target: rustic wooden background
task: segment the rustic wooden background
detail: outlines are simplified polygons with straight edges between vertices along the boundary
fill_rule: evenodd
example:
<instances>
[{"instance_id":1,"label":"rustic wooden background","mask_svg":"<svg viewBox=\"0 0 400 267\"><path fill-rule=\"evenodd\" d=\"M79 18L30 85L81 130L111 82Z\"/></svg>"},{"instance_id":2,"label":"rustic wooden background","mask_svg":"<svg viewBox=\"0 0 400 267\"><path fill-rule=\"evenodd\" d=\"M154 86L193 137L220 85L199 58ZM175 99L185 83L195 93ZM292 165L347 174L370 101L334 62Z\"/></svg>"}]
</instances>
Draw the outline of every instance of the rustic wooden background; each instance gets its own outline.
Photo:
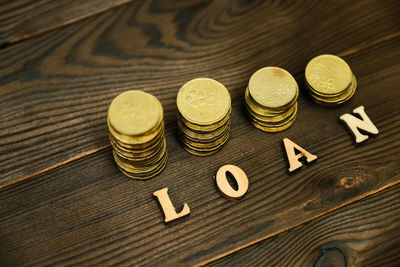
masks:
<instances>
[{"instance_id":1,"label":"rustic wooden background","mask_svg":"<svg viewBox=\"0 0 400 267\"><path fill-rule=\"evenodd\" d=\"M400 266L400 1L327 1L163 0L159 1L103 0L16 0L0 1L0 266L31 265L194 265L215 264L219 265L324 266ZM169 163L162 174L148 181L130 180L120 173L113 161L107 137L106 112L111 98L128 89L141 89L156 95L164 105ZM233 105L231 137L221 152L209 157L201 158L187 154L177 139L175 120L176 113L175 98L181 84L195 77L210 77L222 82L230 91ZM299 114L295 124L286 131L274 134L264 133L251 126L247 120L243 105L243 93L249 77L255 70L268 65L280 66L293 74L300 84ZM322 53L336 53L348 61L358 80L357 92L350 102L335 108L325 108L315 104L306 93L302 82L305 65L313 57ZM227 163L237 165L246 171L250 181L249 193L239 202L226 201L217 191L213 177L219 167ZM367 113L380 131L380 135L357 147L338 117L363 104ZM298 172L289 176L282 145L285 136L320 157L318 161L303 168ZM186 201L191 209L190 217L168 225L164 225L162 214L151 193L166 186L178 210Z\"/></svg>"}]
</instances>

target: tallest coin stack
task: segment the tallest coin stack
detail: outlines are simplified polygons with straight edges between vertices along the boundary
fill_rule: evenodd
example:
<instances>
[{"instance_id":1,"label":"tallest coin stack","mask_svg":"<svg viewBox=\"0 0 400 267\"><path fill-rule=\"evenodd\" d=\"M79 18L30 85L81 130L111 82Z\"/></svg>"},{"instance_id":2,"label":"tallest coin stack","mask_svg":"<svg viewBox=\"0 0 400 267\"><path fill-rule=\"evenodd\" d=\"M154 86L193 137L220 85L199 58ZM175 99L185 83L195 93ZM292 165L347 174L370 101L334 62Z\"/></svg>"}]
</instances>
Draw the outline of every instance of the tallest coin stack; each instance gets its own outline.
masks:
<instances>
[{"instance_id":1,"label":"tallest coin stack","mask_svg":"<svg viewBox=\"0 0 400 267\"><path fill-rule=\"evenodd\" d=\"M132 90L123 93L117 96L111 103L108 112L108 124L110 141L113 148L113 152L114 158L120 170L129 177L139 179L145 179L155 176L163 170L167 161L166 143L164 133L163 109L161 104L156 97L145 92Z\"/></svg>"}]
</instances>

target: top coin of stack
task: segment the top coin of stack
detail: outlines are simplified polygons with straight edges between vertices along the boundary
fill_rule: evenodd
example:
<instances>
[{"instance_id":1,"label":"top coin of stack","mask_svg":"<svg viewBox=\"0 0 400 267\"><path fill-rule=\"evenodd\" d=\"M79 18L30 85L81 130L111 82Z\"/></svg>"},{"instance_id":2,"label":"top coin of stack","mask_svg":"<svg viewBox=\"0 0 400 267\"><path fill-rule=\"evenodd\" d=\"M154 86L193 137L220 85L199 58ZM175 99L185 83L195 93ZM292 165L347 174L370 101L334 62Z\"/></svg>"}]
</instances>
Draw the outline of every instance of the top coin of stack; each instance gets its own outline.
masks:
<instances>
[{"instance_id":1,"label":"top coin of stack","mask_svg":"<svg viewBox=\"0 0 400 267\"><path fill-rule=\"evenodd\" d=\"M297 112L297 100L299 91L297 83L291 74L285 70L277 67L265 67L255 72L251 77L245 92L245 101L247 110L252 124L256 127L264 131L271 132L283 131L292 125L296 118Z\"/></svg>"},{"instance_id":2,"label":"top coin of stack","mask_svg":"<svg viewBox=\"0 0 400 267\"><path fill-rule=\"evenodd\" d=\"M357 85L356 79L347 63L338 56L325 54L326 55L321 55L314 58L307 64L305 72L305 81L311 95L317 103L327 106L331 106L343 103L349 100L354 95Z\"/></svg>"},{"instance_id":3,"label":"top coin of stack","mask_svg":"<svg viewBox=\"0 0 400 267\"><path fill-rule=\"evenodd\" d=\"M161 172L166 165L167 159L166 141L164 135L163 109L161 104L155 96L144 92L132 90L123 93L114 98L109 107L107 120L110 140L113 150L114 159L122 172L129 177L139 179L146 179L154 176Z\"/></svg>"},{"instance_id":4,"label":"top coin of stack","mask_svg":"<svg viewBox=\"0 0 400 267\"><path fill-rule=\"evenodd\" d=\"M183 143L186 150L193 154L203 156L209 155L218 151L227 140L229 136L230 126L231 100L228 90L220 83L212 79L206 78L198 78L190 81L183 85L179 91L177 97L177 103L178 113L177 117L178 129L178 133L179 137Z\"/></svg>"}]
</instances>

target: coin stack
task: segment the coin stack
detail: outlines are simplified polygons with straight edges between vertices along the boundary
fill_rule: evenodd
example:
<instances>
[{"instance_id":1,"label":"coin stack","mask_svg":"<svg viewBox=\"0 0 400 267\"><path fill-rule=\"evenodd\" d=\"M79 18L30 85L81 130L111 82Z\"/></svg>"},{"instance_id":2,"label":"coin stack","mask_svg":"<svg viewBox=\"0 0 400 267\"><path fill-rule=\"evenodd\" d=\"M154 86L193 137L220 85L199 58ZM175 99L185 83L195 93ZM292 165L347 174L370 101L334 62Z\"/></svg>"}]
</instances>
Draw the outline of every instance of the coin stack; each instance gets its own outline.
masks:
<instances>
[{"instance_id":1,"label":"coin stack","mask_svg":"<svg viewBox=\"0 0 400 267\"><path fill-rule=\"evenodd\" d=\"M305 78L306 84L313 99L319 104L327 106L332 106L346 102L354 95L357 85L356 79L347 63L338 56L325 54L326 55L321 55L314 58L307 64L305 72Z\"/></svg>"},{"instance_id":2,"label":"coin stack","mask_svg":"<svg viewBox=\"0 0 400 267\"><path fill-rule=\"evenodd\" d=\"M251 123L256 127L264 131L271 132L276 132L285 130L293 124L296 118L297 112L297 100L299 91L297 83L291 74L285 70L277 67L265 67L255 72L251 77L245 92L245 105L249 115Z\"/></svg>"},{"instance_id":3,"label":"coin stack","mask_svg":"<svg viewBox=\"0 0 400 267\"><path fill-rule=\"evenodd\" d=\"M145 179L150 178L160 173L166 165L167 161L167 157L166 142L164 134L163 109L161 104L157 98L150 94L141 91L131 90L123 93L114 98L109 107L107 120L110 140L113 150L113 156L120 170L129 177L139 179Z\"/></svg>"},{"instance_id":4,"label":"coin stack","mask_svg":"<svg viewBox=\"0 0 400 267\"><path fill-rule=\"evenodd\" d=\"M187 151L195 155L204 156L210 155L218 151L228 139L229 135L230 127L231 99L228 90L220 83L212 79L206 78L198 78L190 81L183 85L179 91L177 97L177 103L178 113L177 117L178 131L178 135Z\"/></svg>"}]
</instances>

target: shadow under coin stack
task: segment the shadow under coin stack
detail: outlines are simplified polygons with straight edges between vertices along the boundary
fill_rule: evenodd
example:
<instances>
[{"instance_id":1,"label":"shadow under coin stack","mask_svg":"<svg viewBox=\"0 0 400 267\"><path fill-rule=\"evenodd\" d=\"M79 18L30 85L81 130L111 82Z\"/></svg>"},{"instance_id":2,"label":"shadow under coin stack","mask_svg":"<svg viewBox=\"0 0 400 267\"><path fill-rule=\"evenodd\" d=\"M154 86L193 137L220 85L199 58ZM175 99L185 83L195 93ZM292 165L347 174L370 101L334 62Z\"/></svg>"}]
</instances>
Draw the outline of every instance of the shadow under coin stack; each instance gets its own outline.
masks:
<instances>
[{"instance_id":1,"label":"shadow under coin stack","mask_svg":"<svg viewBox=\"0 0 400 267\"><path fill-rule=\"evenodd\" d=\"M136 91L132 90L123 93L117 96L111 103L109 107L107 120L109 131L109 136L113 151L114 158L118 166L123 173L129 177L139 179L145 179L150 178L160 173L166 165L167 161L167 157L166 142L164 134L163 108L158 99L152 95L141 91Z\"/></svg>"},{"instance_id":2,"label":"shadow under coin stack","mask_svg":"<svg viewBox=\"0 0 400 267\"><path fill-rule=\"evenodd\" d=\"M350 99L354 95L357 85L356 79L347 63L338 56L325 54L327 55L321 55L314 58L307 64L305 72L305 81L311 95L316 103L327 106L332 106L343 103Z\"/></svg>"},{"instance_id":3,"label":"shadow under coin stack","mask_svg":"<svg viewBox=\"0 0 400 267\"><path fill-rule=\"evenodd\" d=\"M285 70L277 67L265 67L255 72L251 77L245 92L245 104L252 124L256 127L264 131L271 132L276 132L285 130L293 124L296 118L297 112L297 100L299 91L297 83L291 74Z\"/></svg>"},{"instance_id":4,"label":"shadow under coin stack","mask_svg":"<svg viewBox=\"0 0 400 267\"><path fill-rule=\"evenodd\" d=\"M205 156L210 155L218 151L228 139L229 135L230 127L231 99L228 90L220 83L212 79L204 78L198 78L190 81L183 85L179 91L177 97L178 118L177 120L179 137L183 143L186 150L194 155Z\"/></svg>"}]
</instances>

